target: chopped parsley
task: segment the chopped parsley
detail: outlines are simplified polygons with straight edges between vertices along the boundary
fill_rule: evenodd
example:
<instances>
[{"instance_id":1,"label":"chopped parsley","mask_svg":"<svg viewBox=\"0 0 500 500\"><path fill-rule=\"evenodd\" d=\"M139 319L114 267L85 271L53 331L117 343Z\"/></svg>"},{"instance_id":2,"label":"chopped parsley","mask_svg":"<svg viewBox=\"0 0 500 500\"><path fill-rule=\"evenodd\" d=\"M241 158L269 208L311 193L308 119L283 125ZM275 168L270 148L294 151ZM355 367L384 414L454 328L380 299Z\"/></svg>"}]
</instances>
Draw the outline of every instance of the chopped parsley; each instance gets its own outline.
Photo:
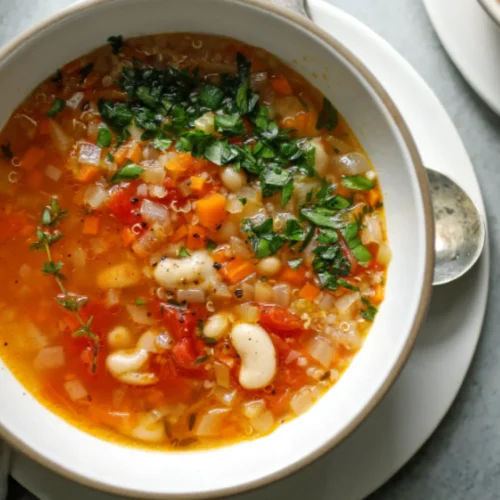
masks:
<instances>
[{"instance_id":1,"label":"chopped parsley","mask_svg":"<svg viewBox=\"0 0 500 500\"><path fill-rule=\"evenodd\" d=\"M104 125L99 128L98 132L97 141L97 146L102 147L100 148L109 147L111 144L112 138L112 134L110 130L105 126Z\"/></svg>"},{"instance_id":2,"label":"chopped parsley","mask_svg":"<svg viewBox=\"0 0 500 500\"><path fill-rule=\"evenodd\" d=\"M66 104L64 100L60 98L55 98L47 114L48 118L53 118L64 110Z\"/></svg>"},{"instance_id":3,"label":"chopped parsley","mask_svg":"<svg viewBox=\"0 0 500 500\"><path fill-rule=\"evenodd\" d=\"M273 218L269 218L260 224L254 224L248 219L244 219L242 222L242 231L248 234L248 238L256 257L261 259L273 255L287 242L285 237L273 231Z\"/></svg>"},{"instance_id":4,"label":"chopped parsley","mask_svg":"<svg viewBox=\"0 0 500 500\"><path fill-rule=\"evenodd\" d=\"M128 163L130 164L124 166L113 175L110 180L111 183L115 183L137 179L143 173L144 169L138 165L133 163Z\"/></svg>"},{"instance_id":5,"label":"chopped parsley","mask_svg":"<svg viewBox=\"0 0 500 500\"><path fill-rule=\"evenodd\" d=\"M325 128L330 131L334 130L338 124L338 113L331 103L328 99L324 98L323 102L323 106L321 110L315 127L319 130Z\"/></svg>"},{"instance_id":6,"label":"chopped parsley","mask_svg":"<svg viewBox=\"0 0 500 500\"><path fill-rule=\"evenodd\" d=\"M341 183L343 187L354 190L371 190L375 186L374 182L362 175L355 175L351 176L347 176L342 179Z\"/></svg>"},{"instance_id":7,"label":"chopped parsley","mask_svg":"<svg viewBox=\"0 0 500 500\"><path fill-rule=\"evenodd\" d=\"M120 51L123 46L124 41L122 35L117 35L119 36L110 36L107 40L111 47L113 54L117 55Z\"/></svg>"},{"instance_id":8,"label":"chopped parsley","mask_svg":"<svg viewBox=\"0 0 500 500\"><path fill-rule=\"evenodd\" d=\"M190 257L191 255L186 249L184 246L182 246L179 251L178 254L179 258L183 258Z\"/></svg>"},{"instance_id":9,"label":"chopped parsley","mask_svg":"<svg viewBox=\"0 0 500 500\"><path fill-rule=\"evenodd\" d=\"M374 306L371 303L367 298L363 297L361 298L362 302L367 306L366 309L360 311L361 316L366 320L372 322L373 322L378 311L378 309Z\"/></svg>"}]
</instances>

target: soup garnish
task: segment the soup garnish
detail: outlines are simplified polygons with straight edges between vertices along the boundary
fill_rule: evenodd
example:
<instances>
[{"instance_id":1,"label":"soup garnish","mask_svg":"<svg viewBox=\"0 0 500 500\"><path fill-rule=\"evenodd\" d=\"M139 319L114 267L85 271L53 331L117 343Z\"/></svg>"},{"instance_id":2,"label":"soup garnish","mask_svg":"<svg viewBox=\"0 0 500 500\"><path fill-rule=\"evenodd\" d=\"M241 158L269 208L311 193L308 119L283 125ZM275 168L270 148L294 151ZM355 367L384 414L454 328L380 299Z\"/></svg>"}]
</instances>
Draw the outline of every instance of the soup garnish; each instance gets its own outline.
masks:
<instances>
[{"instance_id":1,"label":"soup garnish","mask_svg":"<svg viewBox=\"0 0 500 500\"><path fill-rule=\"evenodd\" d=\"M205 35L175 34L134 38L110 37L108 45L67 64L35 89L13 114L1 134L0 183L0 260L4 277L0 298L0 355L12 372L43 403L72 423L106 439L167 449L211 447L264 435L306 410L337 381L361 347L384 296L384 280L391 253L386 239L382 196L375 171L337 109L306 80L266 51L226 38Z\"/></svg>"}]
</instances>

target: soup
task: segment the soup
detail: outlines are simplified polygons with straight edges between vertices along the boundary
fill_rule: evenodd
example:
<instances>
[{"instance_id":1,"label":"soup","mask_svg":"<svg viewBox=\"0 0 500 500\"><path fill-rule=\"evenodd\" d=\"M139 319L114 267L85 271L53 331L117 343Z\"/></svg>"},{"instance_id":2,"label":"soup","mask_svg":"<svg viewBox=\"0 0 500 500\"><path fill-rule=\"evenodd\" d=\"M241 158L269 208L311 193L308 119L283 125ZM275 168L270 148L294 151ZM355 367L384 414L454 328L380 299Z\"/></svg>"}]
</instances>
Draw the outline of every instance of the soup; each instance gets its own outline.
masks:
<instances>
[{"instance_id":1,"label":"soup","mask_svg":"<svg viewBox=\"0 0 500 500\"><path fill-rule=\"evenodd\" d=\"M175 34L129 39L110 37L108 45L67 64L36 88L11 116L1 134L0 187L0 263L3 279L0 294L0 355L9 368L35 397L63 418L94 435L124 443L167 449L211 447L265 435L308 409L338 380L362 345L384 296L384 279L391 252L386 241L382 198L376 175L362 149L335 107L302 77L267 52L230 39L203 35Z\"/></svg>"}]
</instances>

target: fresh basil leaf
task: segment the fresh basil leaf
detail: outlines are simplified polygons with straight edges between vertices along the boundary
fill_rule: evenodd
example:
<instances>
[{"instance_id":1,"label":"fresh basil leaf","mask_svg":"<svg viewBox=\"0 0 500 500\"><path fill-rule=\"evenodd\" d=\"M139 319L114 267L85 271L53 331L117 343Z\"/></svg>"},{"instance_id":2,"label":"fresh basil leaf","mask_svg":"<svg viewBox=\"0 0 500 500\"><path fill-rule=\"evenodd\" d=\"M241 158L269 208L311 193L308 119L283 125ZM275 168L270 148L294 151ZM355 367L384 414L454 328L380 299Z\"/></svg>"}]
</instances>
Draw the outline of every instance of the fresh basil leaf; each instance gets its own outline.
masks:
<instances>
[{"instance_id":1,"label":"fresh basil leaf","mask_svg":"<svg viewBox=\"0 0 500 500\"><path fill-rule=\"evenodd\" d=\"M368 262L372 259L372 255L371 254L365 246L361 244L360 244L352 249L351 248L352 255L353 254L357 261L361 263Z\"/></svg>"},{"instance_id":2,"label":"fresh basil leaf","mask_svg":"<svg viewBox=\"0 0 500 500\"><path fill-rule=\"evenodd\" d=\"M123 129L131 124L134 115L126 103L108 101L101 99L98 104L99 111L104 121L110 125L113 129L119 133L123 132Z\"/></svg>"},{"instance_id":3,"label":"fresh basil leaf","mask_svg":"<svg viewBox=\"0 0 500 500\"><path fill-rule=\"evenodd\" d=\"M191 255L186 249L184 246L182 246L179 251L178 255L181 259L182 258L190 257Z\"/></svg>"},{"instance_id":4,"label":"fresh basil leaf","mask_svg":"<svg viewBox=\"0 0 500 500\"><path fill-rule=\"evenodd\" d=\"M298 250L301 252L307 247L313 238L315 233L315 226L311 225L302 244L300 246Z\"/></svg>"},{"instance_id":5,"label":"fresh basil leaf","mask_svg":"<svg viewBox=\"0 0 500 500\"><path fill-rule=\"evenodd\" d=\"M154 148L159 150L163 152L169 149L174 141L171 138L167 137L155 137L152 144Z\"/></svg>"},{"instance_id":6,"label":"fresh basil leaf","mask_svg":"<svg viewBox=\"0 0 500 500\"><path fill-rule=\"evenodd\" d=\"M117 36L110 36L107 40L108 42L111 46L113 54L117 55L120 51L122 47L124 42L122 34Z\"/></svg>"},{"instance_id":7,"label":"fresh basil leaf","mask_svg":"<svg viewBox=\"0 0 500 500\"><path fill-rule=\"evenodd\" d=\"M298 242L299 241L303 241L306 235L306 232L303 227L299 224L297 220L293 219L287 220L283 234L290 241Z\"/></svg>"},{"instance_id":8,"label":"fresh basil leaf","mask_svg":"<svg viewBox=\"0 0 500 500\"><path fill-rule=\"evenodd\" d=\"M119 170L111 177L110 182L115 183L125 181L134 180L138 178L144 170L143 168L136 164L130 163Z\"/></svg>"},{"instance_id":9,"label":"fresh basil leaf","mask_svg":"<svg viewBox=\"0 0 500 500\"><path fill-rule=\"evenodd\" d=\"M367 306L366 310L361 310L360 313L362 317L368 321L373 322L378 311L378 309L370 303L370 301L364 297L362 297L362 302L366 304Z\"/></svg>"},{"instance_id":10,"label":"fresh basil leaf","mask_svg":"<svg viewBox=\"0 0 500 500\"><path fill-rule=\"evenodd\" d=\"M341 183L342 186L352 190L371 190L375 186L374 182L361 175L356 175L352 176L347 176L342 178Z\"/></svg>"},{"instance_id":11,"label":"fresh basil leaf","mask_svg":"<svg viewBox=\"0 0 500 500\"><path fill-rule=\"evenodd\" d=\"M238 154L237 150L233 149L226 140L213 140L206 148L204 152L204 156L207 160L220 166L226 165L230 163L237 158Z\"/></svg>"},{"instance_id":12,"label":"fresh basil leaf","mask_svg":"<svg viewBox=\"0 0 500 500\"><path fill-rule=\"evenodd\" d=\"M236 104L238 108L241 115L246 115L249 111L249 89L250 71L251 63L240 53L238 53L237 56L238 77L239 83L238 88L236 94Z\"/></svg>"},{"instance_id":13,"label":"fresh basil leaf","mask_svg":"<svg viewBox=\"0 0 500 500\"><path fill-rule=\"evenodd\" d=\"M291 197L293 193L294 187L294 180L292 176L283 188L281 196L281 204L283 208L287 204Z\"/></svg>"},{"instance_id":14,"label":"fresh basil leaf","mask_svg":"<svg viewBox=\"0 0 500 500\"><path fill-rule=\"evenodd\" d=\"M320 227L336 229L340 228L342 224L338 217L334 212L327 209L315 208L316 209L308 208L304 208L300 210L300 215L307 220L313 224Z\"/></svg>"},{"instance_id":15,"label":"fresh basil leaf","mask_svg":"<svg viewBox=\"0 0 500 500\"><path fill-rule=\"evenodd\" d=\"M315 127L319 130L323 128L327 128L327 130L332 131L335 129L338 124L338 113L331 103L328 99L324 98L323 102L323 106L321 110Z\"/></svg>"},{"instance_id":16,"label":"fresh basil leaf","mask_svg":"<svg viewBox=\"0 0 500 500\"><path fill-rule=\"evenodd\" d=\"M224 92L219 88L213 85L209 84L205 84L200 88L199 95L199 101L201 105L213 110L218 109L222 102L224 98Z\"/></svg>"},{"instance_id":17,"label":"fresh basil leaf","mask_svg":"<svg viewBox=\"0 0 500 500\"><path fill-rule=\"evenodd\" d=\"M64 100L60 98L55 98L47 114L48 118L54 118L54 117L65 109L66 104Z\"/></svg>"},{"instance_id":18,"label":"fresh basil leaf","mask_svg":"<svg viewBox=\"0 0 500 500\"><path fill-rule=\"evenodd\" d=\"M97 138L97 146L102 147L100 148L109 147L110 145L112 140L112 136L111 132L107 127L103 125L103 126L99 127Z\"/></svg>"},{"instance_id":19,"label":"fresh basil leaf","mask_svg":"<svg viewBox=\"0 0 500 500\"><path fill-rule=\"evenodd\" d=\"M286 238L278 234L273 231L273 222L272 218L268 218L262 223L258 225L253 225L251 221L247 219L242 220L242 231L249 234L249 241L257 258L263 258L275 254L286 242Z\"/></svg>"},{"instance_id":20,"label":"fresh basil leaf","mask_svg":"<svg viewBox=\"0 0 500 500\"><path fill-rule=\"evenodd\" d=\"M347 289L354 291L359 291L360 289L360 288L351 284L343 279L339 278L337 281L339 285Z\"/></svg>"},{"instance_id":21,"label":"fresh basil leaf","mask_svg":"<svg viewBox=\"0 0 500 500\"><path fill-rule=\"evenodd\" d=\"M303 262L303 258L298 258L296 259L288 260L288 266L294 270L300 269L299 268Z\"/></svg>"},{"instance_id":22,"label":"fresh basil leaf","mask_svg":"<svg viewBox=\"0 0 500 500\"><path fill-rule=\"evenodd\" d=\"M336 231L331 229L323 229L319 232L318 239L317 237L318 242L323 243L330 244L339 242L338 241L338 235Z\"/></svg>"},{"instance_id":23,"label":"fresh basil leaf","mask_svg":"<svg viewBox=\"0 0 500 500\"><path fill-rule=\"evenodd\" d=\"M238 114L234 114L232 115L215 115L214 120L214 126L216 131L224 135L231 136L240 136L244 134L244 125Z\"/></svg>"},{"instance_id":24,"label":"fresh basil leaf","mask_svg":"<svg viewBox=\"0 0 500 500\"><path fill-rule=\"evenodd\" d=\"M268 168L263 171L260 176L262 195L264 198L269 197L278 192L282 190L290 180L291 176L289 172L285 170L280 167L274 166L268 166ZM292 187L293 190L293 184Z\"/></svg>"}]
</instances>

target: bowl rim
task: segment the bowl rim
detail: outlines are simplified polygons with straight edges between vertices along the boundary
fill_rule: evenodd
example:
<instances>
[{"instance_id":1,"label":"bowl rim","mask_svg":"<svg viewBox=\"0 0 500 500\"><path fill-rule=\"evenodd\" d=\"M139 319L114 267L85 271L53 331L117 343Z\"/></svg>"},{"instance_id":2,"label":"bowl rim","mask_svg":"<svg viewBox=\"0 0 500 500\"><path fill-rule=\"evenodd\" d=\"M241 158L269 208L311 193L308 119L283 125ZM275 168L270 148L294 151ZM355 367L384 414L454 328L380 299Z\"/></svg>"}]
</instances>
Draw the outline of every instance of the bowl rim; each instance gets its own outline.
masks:
<instances>
[{"instance_id":1,"label":"bowl rim","mask_svg":"<svg viewBox=\"0 0 500 500\"><path fill-rule=\"evenodd\" d=\"M494 22L500 27L500 3L496 0L477 0L480 5L483 9Z\"/></svg>"},{"instance_id":2,"label":"bowl rim","mask_svg":"<svg viewBox=\"0 0 500 500\"><path fill-rule=\"evenodd\" d=\"M396 380L407 361L427 312L431 297L434 262L434 223L430 191L426 171L413 138L401 114L389 94L378 80L358 57L353 54L344 44L318 26L311 20L287 8L275 4L268 0L224 0L228 2L246 5L285 18L293 24L309 31L341 56L354 67L380 100L398 131L409 154L411 163L415 173L423 205L423 217L426 237L424 270L419 304L410 330L398 359L383 383L357 414L341 432L327 440L313 452L296 462L273 473L247 483L201 493L182 493L175 496L179 498L218 498L264 487L270 483L284 478L302 469L338 445L353 432L381 401ZM36 451L7 429L0 423L0 437L34 461L68 479L83 485L103 491L129 497L136 496L138 492L126 488L116 487L77 472L68 467L58 464ZM27 41L45 30L55 23L75 15L83 13L105 3L110 0L77 0L77 2L45 18L22 32L0 49L0 63L11 55ZM167 498L171 495L152 492L141 492L142 498ZM478 0L482 5L485 0Z\"/></svg>"}]
</instances>

